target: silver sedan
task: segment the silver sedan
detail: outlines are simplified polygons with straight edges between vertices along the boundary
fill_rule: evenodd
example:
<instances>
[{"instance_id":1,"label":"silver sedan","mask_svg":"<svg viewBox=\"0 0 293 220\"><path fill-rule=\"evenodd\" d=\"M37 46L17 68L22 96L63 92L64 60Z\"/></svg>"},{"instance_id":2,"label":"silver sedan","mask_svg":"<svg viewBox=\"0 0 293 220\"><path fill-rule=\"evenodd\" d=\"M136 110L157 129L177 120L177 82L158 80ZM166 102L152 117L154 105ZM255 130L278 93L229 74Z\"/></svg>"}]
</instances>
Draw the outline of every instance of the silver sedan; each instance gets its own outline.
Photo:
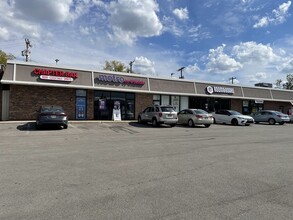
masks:
<instances>
[{"instance_id":1,"label":"silver sedan","mask_svg":"<svg viewBox=\"0 0 293 220\"><path fill-rule=\"evenodd\" d=\"M192 127L195 125L203 125L206 127L210 127L211 124L213 124L213 116L207 112L201 109L183 109L185 110L181 110L178 114L178 123L181 124L185 124L191 127Z\"/></svg>"}]
</instances>

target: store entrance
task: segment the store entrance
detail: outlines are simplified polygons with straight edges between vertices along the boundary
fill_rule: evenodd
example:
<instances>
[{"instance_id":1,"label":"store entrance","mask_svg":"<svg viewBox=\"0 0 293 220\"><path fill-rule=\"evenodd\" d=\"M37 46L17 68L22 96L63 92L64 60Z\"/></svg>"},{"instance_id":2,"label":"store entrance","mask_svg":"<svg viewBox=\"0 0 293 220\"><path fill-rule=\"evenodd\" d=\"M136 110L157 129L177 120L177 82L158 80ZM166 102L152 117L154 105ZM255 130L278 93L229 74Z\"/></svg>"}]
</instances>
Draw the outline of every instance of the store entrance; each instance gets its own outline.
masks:
<instances>
[{"instance_id":1,"label":"store entrance","mask_svg":"<svg viewBox=\"0 0 293 220\"><path fill-rule=\"evenodd\" d=\"M97 120L112 120L113 111L114 107L114 102L119 102L120 106L121 114L121 119L124 120L134 120L135 116L134 114L135 106L135 94L133 93L113 92L103 91L95 91L94 94L94 119Z\"/></svg>"},{"instance_id":2,"label":"store entrance","mask_svg":"<svg viewBox=\"0 0 293 220\"><path fill-rule=\"evenodd\" d=\"M189 97L189 108L203 109L204 110L208 112L212 112L216 111L220 109L230 109L231 107L231 100L229 99L216 98L212 98L208 97L209 98L201 97Z\"/></svg>"}]
</instances>

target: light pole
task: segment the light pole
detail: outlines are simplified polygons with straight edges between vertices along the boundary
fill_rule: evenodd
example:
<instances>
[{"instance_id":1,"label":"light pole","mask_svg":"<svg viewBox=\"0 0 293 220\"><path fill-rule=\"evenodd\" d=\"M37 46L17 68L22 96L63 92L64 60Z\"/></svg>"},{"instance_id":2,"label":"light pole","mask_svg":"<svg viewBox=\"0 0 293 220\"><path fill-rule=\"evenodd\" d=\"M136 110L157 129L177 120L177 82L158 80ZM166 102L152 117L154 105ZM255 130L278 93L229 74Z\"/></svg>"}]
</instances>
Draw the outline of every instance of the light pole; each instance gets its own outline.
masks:
<instances>
[{"instance_id":1,"label":"light pole","mask_svg":"<svg viewBox=\"0 0 293 220\"><path fill-rule=\"evenodd\" d=\"M59 59L55 59L56 64L57 66L57 64L60 60Z\"/></svg>"},{"instance_id":2,"label":"light pole","mask_svg":"<svg viewBox=\"0 0 293 220\"><path fill-rule=\"evenodd\" d=\"M171 78L173 78L173 75L176 73L171 73Z\"/></svg>"},{"instance_id":3,"label":"light pole","mask_svg":"<svg viewBox=\"0 0 293 220\"><path fill-rule=\"evenodd\" d=\"M234 81L235 78L236 80L236 77L232 77L228 79L231 80L232 85Z\"/></svg>"},{"instance_id":4,"label":"light pole","mask_svg":"<svg viewBox=\"0 0 293 220\"><path fill-rule=\"evenodd\" d=\"M180 71L180 74L179 79L184 79L184 75L183 77L182 72L185 67L182 67L180 68L176 71Z\"/></svg>"}]
</instances>

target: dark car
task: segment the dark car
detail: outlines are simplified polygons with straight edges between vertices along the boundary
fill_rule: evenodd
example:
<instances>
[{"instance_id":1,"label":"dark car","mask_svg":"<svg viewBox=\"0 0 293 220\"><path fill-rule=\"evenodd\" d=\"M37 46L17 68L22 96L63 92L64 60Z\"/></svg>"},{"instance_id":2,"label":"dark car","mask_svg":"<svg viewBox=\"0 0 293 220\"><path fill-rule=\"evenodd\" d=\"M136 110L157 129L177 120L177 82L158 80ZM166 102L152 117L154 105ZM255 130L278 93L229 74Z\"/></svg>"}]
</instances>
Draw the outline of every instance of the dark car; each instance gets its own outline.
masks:
<instances>
[{"instance_id":1,"label":"dark car","mask_svg":"<svg viewBox=\"0 0 293 220\"><path fill-rule=\"evenodd\" d=\"M64 110L61 106L49 105L47 106L41 106L37 112L38 112L37 118L36 121L37 128L41 128L44 125L57 125L61 126L65 129L69 128L68 127L68 118Z\"/></svg>"}]
</instances>

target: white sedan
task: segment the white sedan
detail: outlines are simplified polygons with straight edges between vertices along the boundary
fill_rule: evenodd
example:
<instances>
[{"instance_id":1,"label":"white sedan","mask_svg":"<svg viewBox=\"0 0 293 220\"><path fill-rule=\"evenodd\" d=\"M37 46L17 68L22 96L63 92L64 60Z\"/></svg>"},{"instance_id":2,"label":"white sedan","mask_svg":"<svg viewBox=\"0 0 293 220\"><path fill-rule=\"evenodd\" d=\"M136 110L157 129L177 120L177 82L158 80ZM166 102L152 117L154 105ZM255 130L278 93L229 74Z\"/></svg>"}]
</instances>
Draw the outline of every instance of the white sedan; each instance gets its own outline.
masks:
<instances>
[{"instance_id":1,"label":"white sedan","mask_svg":"<svg viewBox=\"0 0 293 220\"><path fill-rule=\"evenodd\" d=\"M254 119L250 116L246 115L242 115L242 114L236 111L232 110L219 110L213 113L212 114L214 118L214 123L223 124L241 125L245 125L248 126L253 123L254 123Z\"/></svg>"}]
</instances>

